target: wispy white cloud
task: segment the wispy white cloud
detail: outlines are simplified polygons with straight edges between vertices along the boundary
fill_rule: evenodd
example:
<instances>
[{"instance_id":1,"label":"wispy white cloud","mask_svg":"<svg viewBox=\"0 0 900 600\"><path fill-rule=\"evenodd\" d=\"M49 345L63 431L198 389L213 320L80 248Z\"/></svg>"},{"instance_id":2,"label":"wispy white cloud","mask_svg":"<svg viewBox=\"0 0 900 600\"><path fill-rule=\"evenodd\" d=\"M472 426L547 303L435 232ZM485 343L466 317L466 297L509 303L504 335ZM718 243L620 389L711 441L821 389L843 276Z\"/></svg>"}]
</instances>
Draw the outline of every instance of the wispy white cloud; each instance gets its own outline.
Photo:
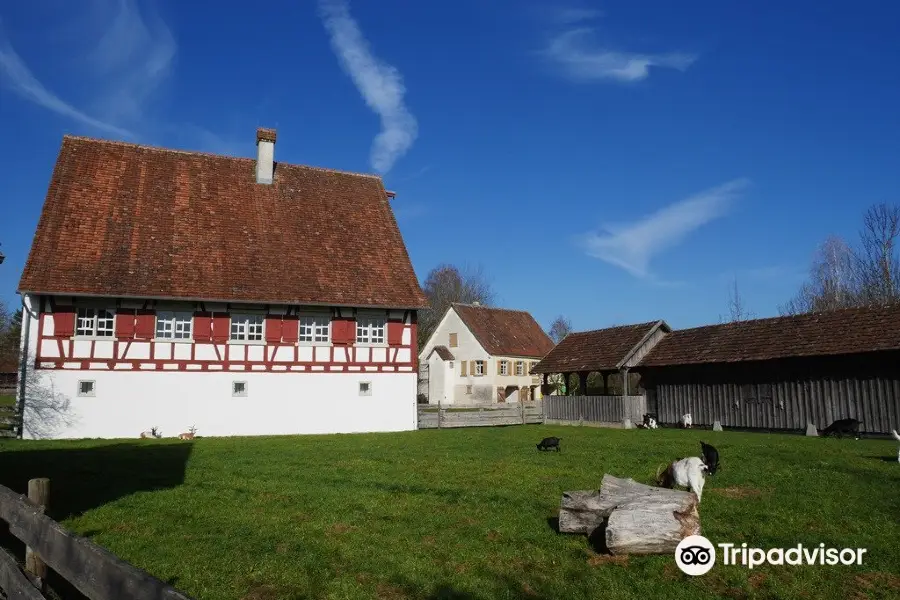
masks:
<instances>
[{"instance_id":1,"label":"wispy white cloud","mask_svg":"<svg viewBox=\"0 0 900 600\"><path fill-rule=\"evenodd\" d=\"M87 109L81 108L48 89L32 72L5 35L0 30L0 76L5 84L23 98L56 113L93 128L119 137L136 138L134 130L144 124L150 99L170 73L172 62L176 52L176 45L171 33L164 23L157 19L146 20L141 14L134 0L106 0L98 6L89 28L100 30L80 37L98 40L93 47L80 46L66 50L74 59L83 63L85 69L77 75L85 89L93 90Z\"/></svg>"},{"instance_id":2,"label":"wispy white cloud","mask_svg":"<svg viewBox=\"0 0 900 600\"><path fill-rule=\"evenodd\" d=\"M602 47L594 44L593 36L594 28L579 27L566 30L552 38L542 54L561 70L561 74L575 81L613 80L631 82L645 79L650 73L650 67L671 68L684 71L697 59L696 55L679 52L652 54L620 51Z\"/></svg>"},{"instance_id":3,"label":"wispy white cloud","mask_svg":"<svg viewBox=\"0 0 900 600\"><path fill-rule=\"evenodd\" d=\"M0 78L6 86L23 98L47 109L97 129L123 137L130 138L134 135L127 130L95 118L86 114L60 98L48 89L34 76L0 29Z\"/></svg>"},{"instance_id":4,"label":"wispy white cloud","mask_svg":"<svg viewBox=\"0 0 900 600\"><path fill-rule=\"evenodd\" d=\"M589 233L579 237L578 241L588 255L623 269L638 278L654 279L650 269L651 261L660 253L675 246L700 227L726 214L733 200L750 182L745 179L736 179L665 207L639 221L625 225L607 225L605 234Z\"/></svg>"},{"instance_id":5,"label":"wispy white cloud","mask_svg":"<svg viewBox=\"0 0 900 600\"><path fill-rule=\"evenodd\" d=\"M381 61L373 55L355 20L350 15L347 3L342 0L320 0L319 5L322 18L331 38L331 44L343 68L352 79L369 107L378 114L381 120L382 129L373 142L370 159L373 168L382 173L389 171L397 160L410 149L418 135L418 123L404 104L405 87L400 73L396 68Z\"/></svg>"},{"instance_id":6,"label":"wispy white cloud","mask_svg":"<svg viewBox=\"0 0 900 600\"><path fill-rule=\"evenodd\" d=\"M170 73L177 48L175 41L166 24L151 14L146 20L133 0L118 0L116 13L88 57L95 72L105 83L106 93L101 94L95 104L97 112L111 119L133 120L141 118L150 99Z\"/></svg>"}]
</instances>

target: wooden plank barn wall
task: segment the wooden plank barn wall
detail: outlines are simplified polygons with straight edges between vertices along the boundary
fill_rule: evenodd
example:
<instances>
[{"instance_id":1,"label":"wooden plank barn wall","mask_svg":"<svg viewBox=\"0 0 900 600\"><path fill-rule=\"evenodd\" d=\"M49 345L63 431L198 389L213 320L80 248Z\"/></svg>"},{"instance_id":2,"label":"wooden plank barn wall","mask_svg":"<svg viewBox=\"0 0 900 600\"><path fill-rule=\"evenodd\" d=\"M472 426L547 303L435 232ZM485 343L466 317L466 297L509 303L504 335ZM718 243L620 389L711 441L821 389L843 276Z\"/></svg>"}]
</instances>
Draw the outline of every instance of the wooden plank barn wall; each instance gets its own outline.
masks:
<instances>
[{"instance_id":1,"label":"wooden plank barn wall","mask_svg":"<svg viewBox=\"0 0 900 600\"><path fill-rule=\"evenodd\" d=\"M684 413L691 413L693 425L710 425L717 419L726 427L790 430L804 430L809 422L821 429L837 419L851 417L861 421L861 432L884 434L900 427L900 350L849 356L824 356L735 363L717 363L686 366L664 366L641 369L642 383L647 395L647 411L656 414L661 423L676 424Z\"/></svg>"}]
</instances>

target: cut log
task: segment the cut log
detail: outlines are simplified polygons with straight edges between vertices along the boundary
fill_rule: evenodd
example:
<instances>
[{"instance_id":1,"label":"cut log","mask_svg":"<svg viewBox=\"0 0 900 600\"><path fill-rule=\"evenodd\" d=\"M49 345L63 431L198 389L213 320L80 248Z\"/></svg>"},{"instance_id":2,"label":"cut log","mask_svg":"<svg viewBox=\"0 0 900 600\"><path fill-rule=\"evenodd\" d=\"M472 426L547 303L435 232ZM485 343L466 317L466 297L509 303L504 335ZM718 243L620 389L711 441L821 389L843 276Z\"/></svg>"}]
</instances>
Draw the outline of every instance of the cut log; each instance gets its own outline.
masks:
<instances>
[{"instance_id":1,"label":"cut log","mask_svg":"<svg viewBox=\"0 0 900 600\"><path fill-rule=\"evenodd\" d=\"M672 553L684 537L700 534L700 522L697 506L697 496L691 492L648 486L629 479L622 479L605 474L599 491L574 491L564 492L560 506L559 521L559 531L563 533L581 533L592 536L598 528L605 527L605 545L612 554L659 554Z\"/></svg>"}]
</instances>

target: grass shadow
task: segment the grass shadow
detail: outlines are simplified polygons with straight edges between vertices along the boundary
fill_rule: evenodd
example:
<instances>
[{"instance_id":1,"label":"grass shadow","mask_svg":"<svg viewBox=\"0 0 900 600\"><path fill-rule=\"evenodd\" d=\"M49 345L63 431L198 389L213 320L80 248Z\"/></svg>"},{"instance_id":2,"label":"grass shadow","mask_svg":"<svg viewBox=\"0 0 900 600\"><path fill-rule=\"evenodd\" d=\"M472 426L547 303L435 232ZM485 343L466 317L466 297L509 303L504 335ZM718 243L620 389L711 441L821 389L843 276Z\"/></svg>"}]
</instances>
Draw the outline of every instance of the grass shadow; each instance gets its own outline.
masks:
<instances>
[{"instance_id":1,"label":"grass shadow","mask_svg":"<svg viewBox=\"0 0 900 600\"><path fill-rule=\"evenodd\" d=\"M559 524L559 520L560 521L558 516L554 517L548 517L546 520L548 525L555 533L560 534Z\"/></svg>"},{"instance_id":2,"label":"grass shadow","mask_svg":"<svg viewBox=\"0 0 900 600\"><path fill-rule=\"evenodd\" d=\"M897 455L887 456L881 456L869 455L864 458L870 459L893 463L894 462L900 462Z\"/></svg>"},{"instance_id":3,"label":"grass shadow","mask_svg":"<svg viewBox=\"0 0 900 600\"><path fill-rule=\"evenodd\" d=\"M121 442L87 447L22 449L0 452L0 483L17 493L26 494L29 479L45 477L49 479L49 504L46 514L55 520L62 521L136 492L168 489L181 485L184 481L186 467L192 448L192 443L156 443Z\"/></svg>"},{"instance_id":4,"label":"grass shadow","mask_svg":"<svg viewBox=\"0 0 900 600\"><path fill-rule=\"evenodd\" d=\"M150 491L177 487L184 482L186 466L192 450L192 443L133 442L101 444L89 447L75 446L52 448L29 448L30 442L18 442L2 447L0 454L0 483L17 493L27 495L28 481L35 478L49 477L49 503L45 514L56 521L62 521L140 491ZM47 598L80 599L85 597L50 568L47 581ZM7 523L0 522L0 545L8 549L22 562L25 553L24 544L10 533Z\"/></svg>"}]
</instances>

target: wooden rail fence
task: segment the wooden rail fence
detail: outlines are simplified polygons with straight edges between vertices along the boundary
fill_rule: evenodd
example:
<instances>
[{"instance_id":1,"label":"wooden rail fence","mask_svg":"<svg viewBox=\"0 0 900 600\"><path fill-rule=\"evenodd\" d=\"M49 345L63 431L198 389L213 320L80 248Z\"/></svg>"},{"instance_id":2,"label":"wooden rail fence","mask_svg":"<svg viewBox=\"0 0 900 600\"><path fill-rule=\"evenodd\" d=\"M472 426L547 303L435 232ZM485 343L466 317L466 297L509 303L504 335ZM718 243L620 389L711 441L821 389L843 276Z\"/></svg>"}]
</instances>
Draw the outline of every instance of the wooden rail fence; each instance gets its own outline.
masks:
<instances>
[{"instance_id":1,"label":"wooden rail fence","mask_svg":"<svg viewBox=\"0 0 900 600\"><path fill-rule=\"evenodd\" d=\"M0 406L0 437L17 437L21 418L20 414L15 406Z\"/></svg>"},{"instance_id":2,"label":"wooden rail fence","mask_svg":"<svg viewBox=\"0 0 900 600\"><path fill-rule=\"evenodd\" d=\"M437 428L456 428L461 427L539 424L544 422L543 405L541 401L532 401L522 403L481 406L447 406L423 404L418 405L418 429Z\"/></svg>"},{"instance_id":3,"label":"wooden rail fence","mask_svg":"<svg viewBox=\"0 0 900 600\"><path fill-rule=\"evenodd\" d=\"M544 399L546 405L545 412L547 421L602 423L621 424L627 417L634 424L640 423L646 410L646 397L642 396L549 396Z\"/></svg>"},{"instance_id":4,"label":"wooden rail fence","mask_svg":"<svg viewBox=\"0 0 900 600\"><path fill-rule=\"evenodd\" d=\"M144 571L124 561L89 540L75 535L44 514L49 494L49 479L43 478L29 481L27 497L0 485L0 519L8 523L10 533L27 545L24 570L10 551L0 548L0 589L7 599L45 600L47 569L51 569L91 600L190 600L189 597Z\"/></svg>"}]
</instances>

